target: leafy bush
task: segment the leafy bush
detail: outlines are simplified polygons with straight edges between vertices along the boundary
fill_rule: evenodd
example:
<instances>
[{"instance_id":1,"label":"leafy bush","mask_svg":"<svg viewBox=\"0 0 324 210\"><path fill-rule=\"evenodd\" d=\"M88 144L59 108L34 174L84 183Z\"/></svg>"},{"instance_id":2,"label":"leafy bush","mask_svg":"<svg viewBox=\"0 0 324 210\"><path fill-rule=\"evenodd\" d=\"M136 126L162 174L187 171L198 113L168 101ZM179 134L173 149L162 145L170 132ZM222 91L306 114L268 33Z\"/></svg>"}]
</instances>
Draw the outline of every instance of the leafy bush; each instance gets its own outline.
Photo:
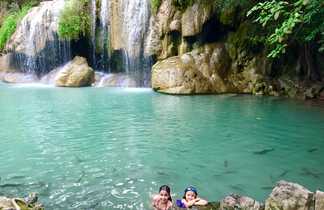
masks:
<instances>
[{"instance_id":1,"label":"leafy bush","mask_svg":"<svg viewBox=\"0 0 324 210\"><path fill-rule=\"evenodd\" d=\"M8 41L14 32L15 32L17 25L21 20L28 12L31 7L35 5L35 1L30 1L21 6L23 7L17 10L19 11L13 10L6 16L0 29L0 50L3 50L7 41Z\"/></svg>"},{"instance_id":2,"label":"leafy bush","mask_svg":"<svg viewBox=\"0 0 324 210\"><path fill-rule=\"evenodd\" d=\"M253 7L247 14L249 16L253 14L256 16L254 21L262 25L269 34L266 43L270 50L268 57L275 58L285 53L287 46L294 41L301 43L305 43L315 41L319 42L319 51L324 51L324 25L323 18L324 20L323 0L304 0L290 1L272 0L270 1L260 2Z\"/></svg>"},{"instance_id":3,"label":"leafy bush","mask_svg":"<svg viewBox=\"0 0 324 210\"><path fill-rule=\"evenodd\" d=\"M76 40L81 36L87 36L90 32L91 25L90 22L90 14L88 4L88 0L69 0L66 4L63 10L59 19L59 23L58 32L60 38L71 40Z\"/></svg>"}]
</instances>

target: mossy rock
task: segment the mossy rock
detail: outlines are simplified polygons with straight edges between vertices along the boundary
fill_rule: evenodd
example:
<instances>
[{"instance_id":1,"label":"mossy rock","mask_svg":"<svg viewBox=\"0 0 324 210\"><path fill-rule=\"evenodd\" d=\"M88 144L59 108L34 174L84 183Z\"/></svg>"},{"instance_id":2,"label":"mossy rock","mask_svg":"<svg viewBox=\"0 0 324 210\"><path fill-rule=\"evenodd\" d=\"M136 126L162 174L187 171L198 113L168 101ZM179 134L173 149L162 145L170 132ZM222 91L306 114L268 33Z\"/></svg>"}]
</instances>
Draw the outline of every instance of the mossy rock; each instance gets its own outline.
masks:
<instances>
[{"instance_id":1,"label":"mossy rock","mask_svg":"<svg viewBox=\"0 0 324 210\"><path fill-rule=\"evenodd\" d=\"M219 21L223 24L226 25L234 26L237 21L237 7L235 6L230 6L230 7L223 9L220 13Z\"/></svg>"},{"instance_id":2,"label":"mossy rock","mask_svg":"<svg viewBox=\"0 0 324 210\"><path fill-rule=\"evenodd\" d=\"M263 37L255 35L257 30L257 26L248 21L244 21L246 22L241 23L237 30L234 32L229 33L227 41L227 49L231 58L235 59L240 51L246 51L252 53L256 53L260 52L263 48Z\"/></svg>"}]
</instances>

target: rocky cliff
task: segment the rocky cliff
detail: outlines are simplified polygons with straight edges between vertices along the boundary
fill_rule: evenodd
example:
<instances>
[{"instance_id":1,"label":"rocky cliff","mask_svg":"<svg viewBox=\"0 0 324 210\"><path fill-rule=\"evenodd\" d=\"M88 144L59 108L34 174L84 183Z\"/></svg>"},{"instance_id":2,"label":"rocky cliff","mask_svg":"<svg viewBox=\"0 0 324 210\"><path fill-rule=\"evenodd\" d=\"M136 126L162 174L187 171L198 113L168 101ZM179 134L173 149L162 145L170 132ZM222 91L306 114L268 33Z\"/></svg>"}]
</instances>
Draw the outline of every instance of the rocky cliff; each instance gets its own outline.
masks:
<instances>
[{"instance_id":1,"label":"rocky cliff","mask_svg":"<svg viewBox=\"0 0 324 210\"><path fill-rule=\"evenodd\" d=\"M285 95L290 97L311 98L324 98L324 86L320 79L315 81L299 75L305 74L306 69L302 68L300 56L294 53L298 47L288 52L286 57L276 60L268 59L262 42L255 42L250 38L257 29L255 25L245 17L245 11L238 6L232 6L220 12L216 6L203 0L199 0L184 10L180 10L175 7L172 0L163 0L156 15L151 17L150 30L145 49L145 53L156 57L157 61L152 70L152 88L159 92L174 94L236 93L249 93L259 95ZM317 71L323 78L323 55L318 53L314 59L317 64Z\"/></svg>"}]
</instances>

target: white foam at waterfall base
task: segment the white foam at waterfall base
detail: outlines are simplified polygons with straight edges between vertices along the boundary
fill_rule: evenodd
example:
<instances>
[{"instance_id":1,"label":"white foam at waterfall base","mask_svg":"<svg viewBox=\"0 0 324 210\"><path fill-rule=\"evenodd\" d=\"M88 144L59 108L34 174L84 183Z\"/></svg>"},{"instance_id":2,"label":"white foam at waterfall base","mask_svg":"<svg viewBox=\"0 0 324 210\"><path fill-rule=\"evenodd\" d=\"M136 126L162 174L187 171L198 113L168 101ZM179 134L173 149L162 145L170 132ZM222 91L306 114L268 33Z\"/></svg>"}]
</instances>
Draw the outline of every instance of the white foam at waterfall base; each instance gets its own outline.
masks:
<instances>
[{"instance_id":1,"label":"white foam at waterfall base","mask_svg":"<svg viewBox=\"0 0 324 210\"><path fill-rule=\"evenodd\" d=\"M96 72L96 83L93 85L96 87L129 87L127 88L133 87L137 87L136 81L130 76L126 74L117 73L119 74L111 73L107 74L100 72Z\"/></svg>"},{"instance_id":2,"label":"white foam at waterfall base","mask_svg":"<svg viewBox=\"0 0 324 210\"><path fill-rule=\"evenodd\" d=\"M38 83L25 83L21 84L11 84L10 87L13 88L54 88L55 86L50 84Z\"/></svg>"}]
</instances>

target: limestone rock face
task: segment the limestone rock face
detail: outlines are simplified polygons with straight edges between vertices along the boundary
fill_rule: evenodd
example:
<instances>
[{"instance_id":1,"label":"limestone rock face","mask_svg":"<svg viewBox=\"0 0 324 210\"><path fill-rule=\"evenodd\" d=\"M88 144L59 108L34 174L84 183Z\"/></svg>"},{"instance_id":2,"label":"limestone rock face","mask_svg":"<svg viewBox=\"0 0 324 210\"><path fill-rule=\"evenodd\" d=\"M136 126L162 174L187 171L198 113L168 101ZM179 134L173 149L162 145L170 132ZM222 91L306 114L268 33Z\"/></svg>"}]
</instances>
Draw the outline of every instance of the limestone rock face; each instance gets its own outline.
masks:
<instances>
[{"instance_id":1,"label":"limestone rock face","mask_svg":"<svg viewBox=\"0 0 324 210\"><path fill-rule=\"evenodd\" d=\"M155 91L173 94L216 93L236 92L239 93L252 93L254 88L262 78L258 71L257 71L260 59L251 60L243 69L238 70L238 67L231 65L232 62L223 43L214 43L205 45L181 56L174 56L158 62L152 67L152 87Z\"/></svg>"},{"instance_id":2,"label":"limestone rock face","mask_svg":"<svg viewBox=\"0 0 324 210\"><path fill-rule=\"evenodd\" d=\"M172 0L163 0L156 15L151 16L148 37L145 44L144 53L148 56L153 55L157 55L158 59L161 60L167 58L176 54L180 55L183 53L173 53L178 51L187 52L184 48L186 42L183 38L185 37L198 35L203 29L203 24L210 19L213 13L213 7L212 7L201 2L195 4L187 8L184 12L177 10L172 4ZM175 37L173 36L171 32L177 32L181 38L181 46L175 46L174 41Z\"/></svg>"},{"instance_id":3,"label":"limestone rock face","mask_svg":"<svg viewBox=\"0 0 324 210\"><path fill-rule=\"evenodd\" d=\"M201 32L203 27L203 24L209 19L213 11L212 8L201 3L196 3L192 6L187 8L183 15L182 16L181 22L182 28L182 36L185 37L189 36L193 36Z\"/></svg>"},{"instance_id":4,"label":"limestone rock face","mask_svg":"<svg viewBox=\"0 0 324 210\"><path fill-rule=\"evenodd\" d=\"M277 184L270 195L265 204L265 210L307 210L311 209L313 198L313 193L309 191L309 190L298 184L288 182L284 181L281 181L277 183Z\"/></svg>"},{"instance_id":5,"label":"limestone rock face","mask_svg":"<svg viewBox=\"0 0 324 210\"><path fill-rule=\"evenodd\" d=\"M92 68L88 66L86 59L82 57L76 56L72 61L67 64L61 69L58 72L55 79L55 84L56 86L67 87L78 87L89 86L94 82L95 74Z\"/></svg>"},{"instance_id":6,"label":"limestone rock face","mask_svg":"<svg viewBox=\"0 0 324 210\"><path fill-rule=\"evenodd\" d=\"M324 208L324 192L318 191L316 191L315 196L315 210L323 210Z\"/></svg>"},{"instance_id":7,"label":"limestone rock face","mask_svg":"<svg viewBox=\"0 0 324 210\"><path fill-rule=\"evenodd\" d=\"M232 194L230 195L225 197L221 202L220 209L223 210L233 210L237 209L246 210L260 210L264 208L259 202L254 200L254 199L247 197L234 194Z\"/></svg>"},{"instance_id":8,"label":"limestone rock face","mask_svg":"<svg viewBox=\"0 0 324 210\"><path fill-rule=\"evenodd\" d=\"M173 57L160 62L159 62L153 66L152 77L152 88L160 92L168 93L173 94L187 94L200 93L204 93L208 92L211 88L211 83L207 82L201 72L196 69L186 65L187 64L183 63L180 57Z\"/></svg>"},{"instance_id":9,"label":"limestone rock face","mask_svg":"<svg viewBox=\"0 0 324 210\"><path fill-rule=\"evenodd\" d=\"M145 55L149 56L154 54L159 55L160 58L163 50L161 41L163 36L168 33L170 30L169 24L170 25L173 19L173 17L176 11L175 10L172 5L172 0L164 0L161 4L157 13L156 16L151 16L148 36L146 40L144 51ZM179 19L181 18L181 14L179 12L177 16L178 18L178 23L173 23L172 29L173 28L178 26L175 25L180 23Z\"/></svg>"}]
</instances>

